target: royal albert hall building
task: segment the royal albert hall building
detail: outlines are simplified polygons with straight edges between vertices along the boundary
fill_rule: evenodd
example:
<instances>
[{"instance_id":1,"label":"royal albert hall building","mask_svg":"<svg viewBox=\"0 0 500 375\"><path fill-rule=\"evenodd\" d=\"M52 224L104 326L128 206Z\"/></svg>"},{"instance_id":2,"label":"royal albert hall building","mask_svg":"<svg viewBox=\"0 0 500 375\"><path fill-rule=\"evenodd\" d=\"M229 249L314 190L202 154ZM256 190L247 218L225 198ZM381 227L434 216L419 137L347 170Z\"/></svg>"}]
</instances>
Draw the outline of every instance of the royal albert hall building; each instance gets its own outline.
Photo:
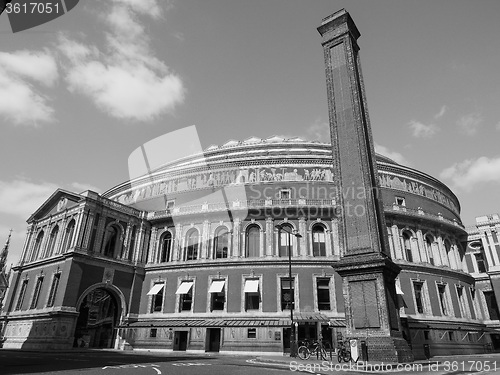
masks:
<instances>
[{"instance_id":1,"label":"royal albert hall building","mask_svg":"<svg viewBox=\"0 0 500 375\"><path fill-rule=\"evenodd\" d=\"M91 191L78 194L58 189L28 220L28 231L20 263L15 267L3 313L4 348L48 348L61 349L74 347L235 352L286 353L290 345L291 308L299 339L320 337L335 345L345 331L344 299L341 278L331 268L344 252L338 236L338 215L363 215L362 207L341 207L333 183L331 146L325 143L275 137L264 139L253 137L243 141L232 141L168 163L145 176L116 186L101 195ZM463 248L468 235L460 219L460 204L452 191L439 180L377 154L378 177L384 206L391 257L402 269L396 281L403 333L416 358L444 354L481 353L492 348L492 330L484 323L490 320L484 294L475 287L473 264ZM352 187L341 194L363 194Z\"/></svg>"}]
</instances>

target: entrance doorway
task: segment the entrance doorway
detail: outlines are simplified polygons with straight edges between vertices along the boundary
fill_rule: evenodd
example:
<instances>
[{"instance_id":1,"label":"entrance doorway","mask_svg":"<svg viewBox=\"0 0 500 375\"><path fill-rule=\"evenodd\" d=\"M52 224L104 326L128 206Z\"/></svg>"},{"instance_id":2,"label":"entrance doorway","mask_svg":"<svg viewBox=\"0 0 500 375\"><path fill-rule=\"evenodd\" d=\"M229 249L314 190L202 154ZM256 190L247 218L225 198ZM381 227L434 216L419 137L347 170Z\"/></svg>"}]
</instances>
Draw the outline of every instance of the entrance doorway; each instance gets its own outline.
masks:
<instances>
[{"instance_id":1,"label":"entrance doorway","mask_svg":"<svg viewBox=\"0 0 500 375\"><path fill-rule=\"evenodd\" d=\"M207 352L218 352L220 351L220 347L221 329L219 328L207 328Z\"/></svg>"},{"instance_id":2,"label":"entrance doorway","mask_svg":"<svg viewBox=\"0 0 500 375\"><path fill-rule=\"evenodd\" d=\"M291 328L283 328L283 352L286 353L290 353L290 346L291 332Z\"/></svg>"},{"instance_id":3,"label":"entrance doorway","mask_svg":"<svg viewBox=\"0 0 500 375\"><path fill-rule=\"evenodd\" d=\"M186 351L187 347L188 337L188 332L186 331L176 331L174 335L174 345L173 350L178 351Z\"/></svg>"},{"instance_id":4,"label":"entrance doorway","mask_svg":"<svg viewBox=\"0 0 500 375\"><path fill-rule=\"evenodd\" d=\"M88 293L83 299L79 307L79 314L76 326L74 342L74 347L89 348L112 348L113 346L116 333L114 328L117 322L118 310L118 306L115 297L106 290L101 288L98 288Z\"/></svg>"}]
</instances>

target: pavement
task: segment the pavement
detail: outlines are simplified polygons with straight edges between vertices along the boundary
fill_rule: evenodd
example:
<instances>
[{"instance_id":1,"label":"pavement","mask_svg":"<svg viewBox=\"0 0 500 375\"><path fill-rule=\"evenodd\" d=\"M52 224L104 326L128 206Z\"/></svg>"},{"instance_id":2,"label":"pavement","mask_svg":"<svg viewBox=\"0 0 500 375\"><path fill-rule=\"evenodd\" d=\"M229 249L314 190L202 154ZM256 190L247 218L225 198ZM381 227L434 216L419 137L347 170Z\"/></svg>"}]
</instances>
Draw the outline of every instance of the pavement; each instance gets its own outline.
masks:
<instances>
[{"instance_id":1,"label":"pavement","mask_svg":"<svg viewBox=\"0 0 500 375\"><path fill-rule=\"evenodd\" d=\"M432 371L437 371L438 367L449 366L453 363L460 363L464 362L464 358L478 362L483 361L487 362L492 359L492 353L478 354L448 356L435 356L428 359L419 360L409 363L387 363L374 361L370 361L346 362L339 363L335 354L332 359L322 360L312 356L307 360L303 360L298 357L290 357L288 354L284 355L269 355L256 357L255 363L262 363L275 364L284 367L288 367L293 371L305 369L322 369L326 371L338 370L359 372L384 372L384 369L394 369L398 368L403 371L405 367L410 369L420 365ZM494 367L498 371L499 367ZM497 357L498 353L494 356Z\"/></svg>"}]
</instances>

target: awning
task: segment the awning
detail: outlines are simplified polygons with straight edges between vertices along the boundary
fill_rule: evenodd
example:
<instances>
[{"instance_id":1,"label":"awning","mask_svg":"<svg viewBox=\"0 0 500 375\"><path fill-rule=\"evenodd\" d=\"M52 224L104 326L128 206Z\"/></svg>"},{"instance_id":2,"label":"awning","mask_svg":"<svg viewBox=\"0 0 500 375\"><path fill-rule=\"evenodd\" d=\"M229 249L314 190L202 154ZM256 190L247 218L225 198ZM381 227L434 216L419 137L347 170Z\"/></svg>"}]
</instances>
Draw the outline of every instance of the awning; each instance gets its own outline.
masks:
<instances>
[{"instance_id":1,"label":"awning","mask_svg":"<svg viewBox=\"0 0 500 375\"><path fill-rule=\"evenodd\" d=\"M157 328L162 327L166 328L185 327L261 327L290 327L290 321L286 319L226 319L228 320L220 319L203 319L165 320L161 320L153 320L130 323L119 326L118 328Z\"/></svg>"},{"instance_id":2,"label":"awning","mask_svg":"<svg viewBox=\"0 0 500 375\"><path fill-rule=\"evenodd\" d=\"M259 280L245 280L244 293L257 293L259 289Z\"/></svg>"},{"instance_id":3,"label":"awning","mask_svg":"<svg viewBox=\"0 0 500 375\"><path fill-rule=\"evenodd\" d=\"M345 320L339 319L330 319L329 322L330 327L346 327L346 325Z\"/></svg>"},{"instance_id":4,"label":"awning","mask_svg":"<svg viewBox=\"0 0 500 375\"><path fill-rule=\"evenodd\" d=\"M315 312L296 312L298 313L294 313L294 321L301 322L323 322L328 323L331 319L325 315L321 313Z\"/></svg>"},{"instance_id":5,"label":"awning","mask_svg":"<svg viewBox=\"0 0 500 375\"><path fill-rule=\"evenodd\" d=\"M156 283L147 294L148 295L155 295L159 293L160 291L164 286L164 284L162 283Z\"/></svg>"},{"instance_id":6,"label":"awning","mask_svg":"<svg viewBox=\"0 0 500 375\"><path fill-rule=\"evenodd\" d=\"M221 293L223 289L225 284L225 280L214 280L211 285L208 291L208 293Z\"/></svg>"},{"instance_id":7,"label":"awning","mask_svg":"<svg viewBox=\"0 0 500 375\"><path fill-rule=\"evenodd\" d=\"M398 285L395 285L396 293L396 294L400 295L404 295L403 291L402 291Z\"/></svg>"},{"instance_id":8,"label":"awning","mask_svg":"<svg viewBox=\"0 0 500 375\"><path fill-rule=\"evenodd\" d=\"M187 294L190 290L194 282L192 281L185 281L181 283L176 292L176 294Z\"/></svg>"}]
</instances>

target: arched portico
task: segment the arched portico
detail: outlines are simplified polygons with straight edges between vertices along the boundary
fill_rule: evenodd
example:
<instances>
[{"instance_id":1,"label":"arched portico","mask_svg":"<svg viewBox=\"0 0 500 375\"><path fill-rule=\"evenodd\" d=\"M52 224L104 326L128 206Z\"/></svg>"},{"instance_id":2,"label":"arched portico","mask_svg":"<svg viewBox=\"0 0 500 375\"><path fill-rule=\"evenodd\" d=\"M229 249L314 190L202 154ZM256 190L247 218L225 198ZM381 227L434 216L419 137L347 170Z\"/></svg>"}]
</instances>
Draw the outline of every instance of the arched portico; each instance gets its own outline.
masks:
<instances>
[{"instance_id":1,"label":"arched portico","mask_svg":"<svg viewBox=\"0 0 500 375\"><path fill-rule=\"evenodd\" d=\"M99 283L93 285L85 290L79 298L76 305L79 315L77 319L74 337L74 347L93 348L113 348L117 339L116 331L115 327L121 322L126 312L126 307L124 295L116 286L105 283Z\"/></svg>"}]
</instances>

